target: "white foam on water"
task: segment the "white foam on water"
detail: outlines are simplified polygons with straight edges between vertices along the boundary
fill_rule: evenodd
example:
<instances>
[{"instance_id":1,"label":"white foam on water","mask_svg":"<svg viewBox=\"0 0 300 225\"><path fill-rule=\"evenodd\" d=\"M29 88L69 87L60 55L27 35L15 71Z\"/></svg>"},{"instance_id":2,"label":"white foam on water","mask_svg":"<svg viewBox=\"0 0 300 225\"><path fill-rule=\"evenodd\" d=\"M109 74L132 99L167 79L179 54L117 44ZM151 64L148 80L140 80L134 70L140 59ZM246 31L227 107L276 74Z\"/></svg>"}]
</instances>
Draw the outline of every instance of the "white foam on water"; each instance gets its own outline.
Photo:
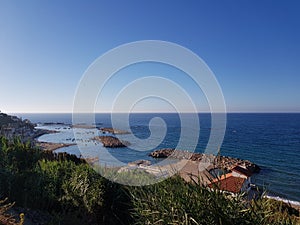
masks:
<instances>
[{"instance_id":1,"label":"white foam on water","mask_svg":"<svg viewBox=\"0 0 300 225\"><path fill-rule=\"evenodd\" d=\"M285 203L287 203L293 205L300 206L300 202L286 199L282 198L278 196L271 196L265 195L264 197L271 199L278 200L276 201L281 201Z\"/></svg>"}]
</instances>

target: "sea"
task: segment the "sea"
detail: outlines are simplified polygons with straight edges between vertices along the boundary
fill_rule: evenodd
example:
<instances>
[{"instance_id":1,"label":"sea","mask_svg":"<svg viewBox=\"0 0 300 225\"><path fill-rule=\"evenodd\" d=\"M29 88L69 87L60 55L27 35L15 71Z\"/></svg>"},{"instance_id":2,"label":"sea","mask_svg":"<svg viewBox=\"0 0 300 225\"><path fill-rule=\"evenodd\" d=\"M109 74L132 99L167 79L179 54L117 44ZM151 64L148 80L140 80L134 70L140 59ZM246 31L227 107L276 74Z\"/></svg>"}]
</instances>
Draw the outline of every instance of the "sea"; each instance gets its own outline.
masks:
<instances>
[{"instance_id":1,"label":"sea","mask_svg":"<svg viewBox=\"0 0 300 225\"><path fill-rule=\"evenodd\" d=\"M289 201L294 204L300 205L300 113L228 113L226 128L224 139L219 149L221 155L234 157L248 160L255 163L260 166L261 171L251 178L252 182L265 189L270 197ZM59 131L58 133L47 134L39 137L39 141L63 143L73 143L75 138L81 141L80 148L76 145L58 149L57 152L66 152L78 155L99 156L99 152L106 153L101 155L101 163L113 164L117 161L125 164L140 159L145 159L155 163L155 160L148 156L151 151L161 148L176 148L182 133L182 127L187 126L191 130L185 130L186 134L183 136L187 139L195 133L195 126L199 130L200 134L195 147L195 152L205 152L212 129L211 114L207 113L201 113L197 115L199 119L199 124L190 123L186 124L182 124L180 115L175 113L133 113L129 115L130 132L137 138L142 140L150 139L150 142L145 141L145 145L151 145L151 128L148 126L152 118L159 118L164 121L164 125L166 129L163 138L153 139L154 142L160 140L158 145L154 145L147 149L139 150L130 147L122 148L114 148L110 149L104 148L101 144L91 140L92 137L98 135L107 135L98 129L91 129L80 127L71 129L72 119L72 114L61 114L57 113L49 114L24 114L20 113L16 115L37 124L38 128L42 128ZM111 114L100 113L94 115L96 128L112 127Z\"/></svg>"}]
</instances>

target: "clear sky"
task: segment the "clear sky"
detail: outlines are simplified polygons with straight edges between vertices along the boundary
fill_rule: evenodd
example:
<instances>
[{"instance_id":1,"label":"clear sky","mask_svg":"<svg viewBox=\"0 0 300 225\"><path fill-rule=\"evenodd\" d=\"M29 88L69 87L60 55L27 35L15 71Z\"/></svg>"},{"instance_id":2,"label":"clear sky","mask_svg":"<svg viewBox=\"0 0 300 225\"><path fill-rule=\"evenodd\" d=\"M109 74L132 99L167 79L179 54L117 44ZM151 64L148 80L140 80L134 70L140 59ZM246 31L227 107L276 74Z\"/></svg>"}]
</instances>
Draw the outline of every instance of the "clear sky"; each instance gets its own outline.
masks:
<instances>
[{"instance_id":1,"label":"clear sky","mask_svg":"<svg viewBox=\"0 0 300 225\"><path fill-rule=\"evenodd\" d=\"M7 112L72 112L74 93L82 75L89 65L100 55L117 46L128 42L151 39L169 41L185 46L200 56L213 71L222 88L228 111L259 112L300 112L300 1L251 0L205 1L59 1L29 1L0 0L0 110ZM183 81L185 87L190 90L192 98L197 98L198 91L187 81ZM117 84L124 82L121 77ZM143 111L142 103L139 109ZM150 110L145 106L145 111Z\"/></svg>"}]
</instances>

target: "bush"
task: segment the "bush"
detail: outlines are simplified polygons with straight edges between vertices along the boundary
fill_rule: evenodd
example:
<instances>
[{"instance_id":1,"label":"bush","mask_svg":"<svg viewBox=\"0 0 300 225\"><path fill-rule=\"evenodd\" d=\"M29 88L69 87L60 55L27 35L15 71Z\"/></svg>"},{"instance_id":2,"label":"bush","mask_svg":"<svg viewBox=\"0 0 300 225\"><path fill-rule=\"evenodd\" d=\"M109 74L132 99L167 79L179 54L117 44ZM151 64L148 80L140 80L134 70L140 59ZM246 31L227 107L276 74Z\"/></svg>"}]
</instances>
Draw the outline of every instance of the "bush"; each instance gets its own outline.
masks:
<instances>
[{"instance_id":1,"label":"bush","mask_svg":"<svg viewBox=\"0 0 300 225\"><path fill-rule=\"evenodd\" d=\"M1 138L0 143L0 196L7 196L12 201L16 202L16 205L27 208L47 210L53 214L55 218L59 218L63 224L96 224L97 220L101 224L127 224L130 219L130 215L128 211L130 207L130 200L127 194L123 190L122 186L111 182L102 177L85 163L77 158L66 154L53 154L49 152L41 152L37 149L31 148L29 143L25 144L16 139L10 143L6 138ZM108 172L115 176L116 172L112 170Z\"/></svg>"},{"instance_id":2,"label":"bush","mask_svg":"<svg viewBox=\"0 0 300 225\"><path fill-rule=\"evenodd\" d=\"M36 148L32 148L30 143L29 142L25 143L21 142L20 139L16 138L11 142L3 137L0 137L0 166L1 168L5 168L9 170L13 173L23 173L23 172L32 170L36 165L36 164L40 158L40 150Z\"/></svg>"}]
</instances>

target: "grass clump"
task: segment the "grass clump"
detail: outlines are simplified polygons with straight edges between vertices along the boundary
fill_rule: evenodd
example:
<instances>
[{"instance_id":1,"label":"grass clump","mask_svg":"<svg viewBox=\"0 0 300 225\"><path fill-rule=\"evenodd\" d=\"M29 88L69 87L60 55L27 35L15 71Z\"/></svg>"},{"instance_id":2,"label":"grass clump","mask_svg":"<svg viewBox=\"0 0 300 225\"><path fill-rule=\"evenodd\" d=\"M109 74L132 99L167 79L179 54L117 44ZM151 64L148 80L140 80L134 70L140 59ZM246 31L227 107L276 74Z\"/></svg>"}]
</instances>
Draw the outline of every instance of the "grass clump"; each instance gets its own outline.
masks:
<instances>
[{"instance_id":1,"label":"grass clump","mask_svg":"<svg viewBox=\"0 0 300 225\"><path fill-rule=\"evenodd\" d=\"M137 224L188 224L192 225L199 224L207 225L214 224L228 224L232 225L245 224L258 224L262 225L277 224L300 224L299 215L299 211L291 207L287 204L270 199L261 197L256 200L248 201L245 195L241 193L234 196L223 192L216 188L210 189L204 186L196 184L200 182L187 183L178 175L175 176L155 185L140 187L130 188L131 197L133 204L133 210L132 214Z\"/></svg>"},{"instance_id":2,"label":"grass clump","mask_svg":"<svg viewBox=\"0 0 300 225\"><path fill-rule=\"evenodd\" d=\"M174 177L166 180L160 183L150 186L138 188L134 188L131 192L134 206L134 212L133 214L138 224L241 224L249 219L247 213L243 212L245 206L240 201L240 197L229 199L225 194L218 190L210 190L200 185L185 182L182 178L177 175Z\"/></svg>"}]
</instances>

